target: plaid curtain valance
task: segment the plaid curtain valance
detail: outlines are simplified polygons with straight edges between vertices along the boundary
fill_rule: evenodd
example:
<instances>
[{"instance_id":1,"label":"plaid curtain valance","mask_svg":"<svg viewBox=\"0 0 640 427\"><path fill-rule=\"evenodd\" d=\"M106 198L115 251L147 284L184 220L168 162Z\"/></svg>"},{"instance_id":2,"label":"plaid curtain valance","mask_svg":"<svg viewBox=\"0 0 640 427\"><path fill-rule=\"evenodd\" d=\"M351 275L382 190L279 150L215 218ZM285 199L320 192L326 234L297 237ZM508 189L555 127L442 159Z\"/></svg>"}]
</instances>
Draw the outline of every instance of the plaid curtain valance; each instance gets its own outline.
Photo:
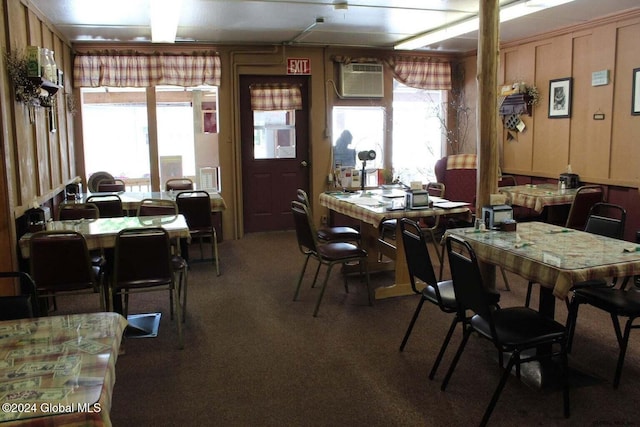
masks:
<instances>
[{"instance_id":1,"label":"plaid curtain valance","mask_svg":"<svg viewBox=\"0 0 640 427\"><path fill-rule=\"evenodd\" d=\"M77 54L74 59L74 87L146 87L162 85L172 85L186 87L205 85L220 86L221 65L219 55L214 52L196 52L188 55L172 54L153 54L118 52L101 52L97 53Z\"/></svg>"},{"instance_id":2,"label":"plaid curtain valance","mask_svg":"<svg viewBox=\"0 0 640 427\"><path fill-rule=\"evenodd\" d=\"M401 57L397 57L386 60L396 79L405 85L411 87L428 90L452 90L451 65L449 62L438 62L425 58Z\"/></svg>"},{"instance_id":3,"label":"plaid curtain valance","mask_svg":"<svg viewBox=\"0 0 640 427\"><path fill-rule=\"evenodd\" d=\"M302 98L300 86L287 84L256 84L250 86L251 104L252 111L296 110L302 109Z\"/></svg>"}]
</instances>

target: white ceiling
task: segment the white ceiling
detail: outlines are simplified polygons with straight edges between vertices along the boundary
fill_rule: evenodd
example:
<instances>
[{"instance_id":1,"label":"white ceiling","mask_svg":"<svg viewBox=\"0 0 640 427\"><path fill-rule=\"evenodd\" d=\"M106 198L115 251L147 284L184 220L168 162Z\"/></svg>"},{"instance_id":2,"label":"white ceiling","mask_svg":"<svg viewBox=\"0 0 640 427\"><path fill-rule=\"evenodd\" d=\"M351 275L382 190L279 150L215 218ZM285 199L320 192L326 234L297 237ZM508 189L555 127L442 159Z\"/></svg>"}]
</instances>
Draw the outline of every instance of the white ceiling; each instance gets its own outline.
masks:
<instances>
[{"instance_id":1,"label":"white ceiling","mask_svg":"<svg viewBox=\"0 0 640 427\"><path fill-rule=\"evenodd\" d=\"M275 44L353 46L388 48L405 39L478 14L479 0L196 0L184 0L176 40L182 43L192 42L221 44ZM32 4L71 42L150 42L149 7L150 0L112 0L101 2L85 0L30 0ZM630 9L640 9L640 0L576 0L567 4L501 24L500 33L502 42L508 42L575 25ZM449 52L467 52L477 48L477 31L430 46L423 50ZM524 0L499 0L502 6ZM335 3L348 3L348 9L336 9ZM315 24L320 18L325 22Z\"/></svg>"}]
</instances>

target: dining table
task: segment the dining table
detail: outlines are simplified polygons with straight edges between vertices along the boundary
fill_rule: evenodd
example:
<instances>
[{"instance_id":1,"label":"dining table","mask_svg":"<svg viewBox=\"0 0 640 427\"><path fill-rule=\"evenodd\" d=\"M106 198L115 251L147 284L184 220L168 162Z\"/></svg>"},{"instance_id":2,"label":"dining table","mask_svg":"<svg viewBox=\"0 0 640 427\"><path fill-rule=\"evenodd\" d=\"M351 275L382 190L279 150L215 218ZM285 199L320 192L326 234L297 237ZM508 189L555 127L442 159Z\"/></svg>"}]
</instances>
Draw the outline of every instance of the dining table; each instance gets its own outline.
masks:
<instances>
[{"instance_id":1,"label":"dining table","mask_svg":"<svg viewBox=\"0 0 640 427\"><path fill-rule=\"evenodd\" d=\"M446 230L444 237L454 235L469 242L480 261L508 270L528 280L541 285L540 311L553 318L556 299L565 300L569 295L574 284L589 280L619 277L628 277L640 274L640 245L631 242L598 235L543 222L528 222L518 223L515 231L477 230L473 227Z\"/></svg>"},{"instance_id":2,"label":"dining table","mask_svg":"<svg viewBox=\"0 0 640 427\"><path fill-rule=\"evenodd\" d=\"M128 323L124 317L116 313L99 312L14 320L0 322L0 425L15 426L111 426L110 414L113 388L115 383L115 366L120 350L121 340Z\"/></svg>"},{"instance_id":3,"label":"dining table","mask_svg":"<svg viewBox=\"0 0 640 427\"><path fill-rule=\"evenodd\" d=\"M188 226L185 218L182 214L174 215L149 216L141 217L121 217L56 221L49 221L46 226L47 230L66 230L79 232L84 236L89 250L110 249L115 247L116 237L121 230L129 228L139 228L160 227L166 230L172 240L182 239L191 240ZM21 253L24 258L29 258L29 239L33 233L26 233L18 240Z\"/></svg>"},{"instance_id":4,"label":"dining table","mask_svg":"<svg viewBox=\"0 0 640 427\"><path fill-rule=\"evenodd\" d=\"M507 204L525 207L534 210L537 214L541 214L545 208L556 206L573 204L572 203L578 188L565 189L559 188L556 184L546 183L544 184L531 184L499 187L498 190L507 197Z\"/></svg>"},{"instance_id":5,"label":"dining table","mask_svg":"<svg viewBox=\"0 0 640 427\"><path fill-rule=\"evenodd\" d=\"M435 197L430 198L431 203L427 206L414 209L405 208L404 203L405 192L401 190L395 190L374 189L353 192L337 191L329 191L320 194L319 201L321 206L359 221L362 245L367 252L369 271L394 270L394 283L390 285L376 288L374 292L376 299L380 299L398 296L410 295L414 293L411 284L399 227L396 227L395 250L392 254L378 244L379 228L382 221L388 219L412 218L417 219L422 218L456 214L466 216L470 222L471 215L468 203L451 201ZM393 261L381 262L379 255L381 251ZM419 283L417 287L424 287L424 283Z\"/></svg>"}]
</instances>

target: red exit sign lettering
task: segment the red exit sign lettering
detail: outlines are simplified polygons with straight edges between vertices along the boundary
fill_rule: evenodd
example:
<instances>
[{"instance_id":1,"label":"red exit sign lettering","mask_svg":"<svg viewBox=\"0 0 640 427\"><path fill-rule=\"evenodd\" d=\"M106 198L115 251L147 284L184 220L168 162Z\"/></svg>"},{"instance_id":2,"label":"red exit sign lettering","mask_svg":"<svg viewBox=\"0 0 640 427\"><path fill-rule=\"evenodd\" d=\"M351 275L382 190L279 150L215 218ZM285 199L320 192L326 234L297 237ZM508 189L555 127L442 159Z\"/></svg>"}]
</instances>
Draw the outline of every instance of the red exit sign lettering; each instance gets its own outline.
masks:
<instances>
[{"instance_id":1,"label":"red exit sign lettering","mask_svg":"<svg viewBox=\"0 0 640 427\"><path fill-rule=\"evenodd\" d=\"M308 58L287 58L287 74L311 74L310 59Z\"/></svg>"}]
</instances>

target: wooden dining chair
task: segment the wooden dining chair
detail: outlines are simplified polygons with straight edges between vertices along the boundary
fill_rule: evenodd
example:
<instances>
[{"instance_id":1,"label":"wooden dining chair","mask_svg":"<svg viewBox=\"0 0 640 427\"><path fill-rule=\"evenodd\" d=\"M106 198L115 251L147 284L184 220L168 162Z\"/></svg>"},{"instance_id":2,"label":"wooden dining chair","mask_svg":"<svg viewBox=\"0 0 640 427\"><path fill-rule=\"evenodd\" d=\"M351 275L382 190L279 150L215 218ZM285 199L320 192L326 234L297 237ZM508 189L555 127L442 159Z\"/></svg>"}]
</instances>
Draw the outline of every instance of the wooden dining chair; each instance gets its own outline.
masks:
<instances>
[{"instance_id":1,"label":"wooden dining chair","mask_svg":"<svg viewBox=\"0 0 640 427\"><path fill-rule=\"evenodd\" d=\"M128 315L129 299L131 294L154 291L168 291L171 320L177 317L178 346L181 350L184 346L182 332L183 317L178 278L173 268L170 240L167 231L160 227L150 227L148 228L131 228L120 231L116 237L113 278L110 282L109 288L109 307L113 310L115 297L124 295L124 315Z\"/></svg>"},{"instance_id":2,"label":"wooden dining chair","mask_svg":"<svg viewBox=\"0 0 640 427\"><path fill-rule=\"evenodd\" d=\"M100 298L100 307L104 312L105 306L104 291L98 270L92 263L85 239L79 232L64 230L51 230L34 233L29 240L30 271L40 299L55 298L62 296L97 293Z\"/></svg>"},{"instance_id":3,"label":"wooden dining chair","mask_svg":"<svg viewBox=\"0 0 640 427\"><path fill-rule=\"evenodd\" d=\"M95 203L86 203L64 202L59 205L57 218L59 221L87 219L95 219L99 218L100 214L98 207Z\"/></svg>"},{"instance_id":4,"label":"wooden dining chair","mask_svg":"<svg viewBox=\"0 0 640 427\"><path fill-rule=\"evenodd\" d=\"M107 218L120 217L124 216L124 212L121 198L116 194L109 194L107 195L93 195L87 198L86 202L95 204L98 208L101 218Z\"/></svg>"},{"instance_id":5,"label":"wooden dining chair","mask_svg":"<svg viewBox=\"0 0 640 427\"><path fill-rule=\"evenodd\" d=\"M0 282L3 283L4 289L12 289L18 292L14 295L10 295L0 296L0 320L10 320L37 317L39 316L39 309L37 292L35 283L29 274L19 271L2 271L0 274ZM15 283L7 283L12 280Z\"/></svg>"},{"instance_id":6,"label":"wooden dining chair","mask_svg":"<svg viewBox=\"0 0 640 427\"><path fill-rule=\"evenodd\" d=\"M322 299L326 288L331 271L334 265L339 264L343 265L347 263L358 262L365 276L369 305L373 304L369 284L369 275L367 261L367 251L351 243L345 242L330 242L323 244L319 244L316 230L309 209L304 203L295 200L291 202L291 206L299 249L306 258L299 276L293 300L297 300L304 275L309 259L314 258L322 265L328 266L312 316L317 317ZM347 276L345 274L344 279L345 292L348 292Z\"/></svg>"},{"instance_id":7,"label":"wooden dining chair","mask_svg":"<svg viewBox=\"0 0 640 427\"><path fill-rule=\"evenodd\" d=\"M141 200L137 210L137 216L147 216L170 215L178 215L179 211L177 203L173 200L165 199L161 199L147 198Z\"/></svg>"},{"instance_id":8,"label":"wooden dining chair","mask_svg":"<svg viewBox=\"0 0 640 427\"><path fill-rule=\"evenodd\" d=\"M179 192L176 197L176 201L180 214L184 215L187 222L192 239L199 241L200 246L201 260L205 260L203 246L203 239L209 239L211 243L212 253L212 261L215 266L217 275L220 276L220 264L217 240L217 233L212 221L210 196L206 191L199 190L195 191L187 191ZM188 246L185 245L183 254L188 256ZM190 262L192 258L187 256L187 261Z\"/></svg>"},{"instance_id":9,"label":"wooden dining chair","mask_svg":"<svg viewBox=\"0 0 640 427\"><path fill-rule=\"evenodd\" d=\"M554 357L560 358L560 372L563 395L563 406L565 419L569 417L570 413L567 350L567 330L563 325L541 313L526 307L518 307L500 308L492 305L486 296L486 290L474 250L469 243L453 235L449 235L446 240L446 244L455 295L458 306L458 315L463 321L463 337L441 386L441 391L445 390L472 333L491 341L498 351L500 368L504 366L503 355L508 355L509 359L481 421L480 426L486 425L496 405L514 366L519 379L520 367L523 363Z\"/></svg>"},{"instance_id":10,"label":"wooden dining chair","mask_svg":"<svg viewBox=\"0 0 640 427\"><path fill-rule=\"evenodd\" d=\"M97 192L122 192L126 191L126 183L122 179L118 179L114 178L115 179L104 179L97 183Z\"/></svg>"},{"instance_id":11,"label":"wooden dining chair","mask_svg":"<svg viewBox=\"0 0 640 427\"><path fill-rule=\"evenodd\" d=\"M165 191L178 191L193 190L195 189L193 181L189 178L183 177L181 178L176 178L168 179L165 184Z\"/></svg>"},{"instance_id":12,"label":"wooden dining chair","mask_svg":"<svg viewBox=\"0 0 640 427\"><path fill-rule=\"evenodd\" d=\"M596 203L604 201L604 188L600 185L586 185L578 188L575 195L569 211L565 227L574 229L583 230L585 228L591 207Z\"/></svg>"}]
</instances>

